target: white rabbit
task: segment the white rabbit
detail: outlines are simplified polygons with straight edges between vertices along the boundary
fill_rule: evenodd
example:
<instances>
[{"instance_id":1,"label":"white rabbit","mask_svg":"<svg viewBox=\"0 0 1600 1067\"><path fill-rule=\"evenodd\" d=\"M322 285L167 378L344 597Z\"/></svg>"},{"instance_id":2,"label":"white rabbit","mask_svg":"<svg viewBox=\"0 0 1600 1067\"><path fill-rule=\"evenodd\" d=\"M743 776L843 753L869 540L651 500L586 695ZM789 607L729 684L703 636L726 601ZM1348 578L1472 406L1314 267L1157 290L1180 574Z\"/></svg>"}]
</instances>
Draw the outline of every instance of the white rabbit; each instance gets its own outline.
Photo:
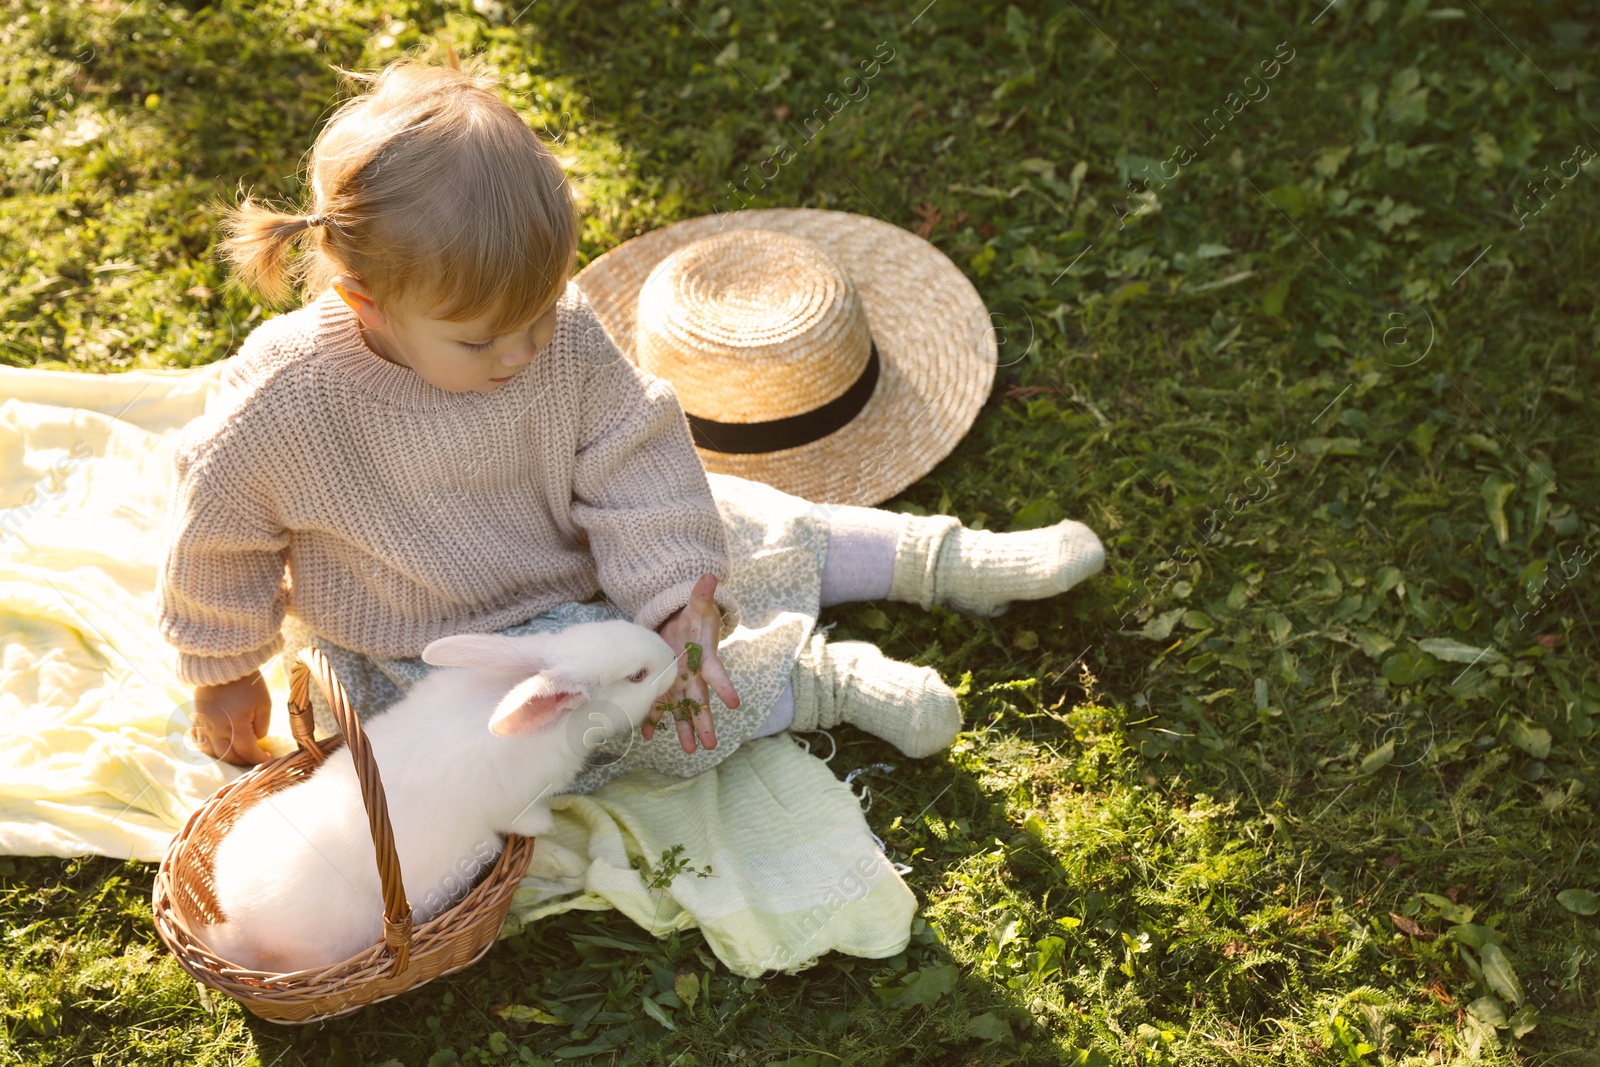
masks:
<instances>
[{"instance_id":1,"label":"white rabbit","mask_svg":"<svg viewBox=\"0 0 1600 1067\"><path fill-rule=\"evenodd\" d=\"M384 788L406 892L417 927L453 905L503 848L502 833L538 836L553 826L548 800L574 780L590 751L617 730L631 735L675 679L676 658L660 635L626 620L581 623L556 633L517 636L464 634L434 640L422 651L425 662L446 667L417 682L403 700L363 724ZM229 830L215 852L215 897L227 921L199 931L211 949L236 966L282 973L340 963L382 939L382 898L373 844L352 759L343 745L303 782L256 801Z\"/></svg>"}]
</instances>

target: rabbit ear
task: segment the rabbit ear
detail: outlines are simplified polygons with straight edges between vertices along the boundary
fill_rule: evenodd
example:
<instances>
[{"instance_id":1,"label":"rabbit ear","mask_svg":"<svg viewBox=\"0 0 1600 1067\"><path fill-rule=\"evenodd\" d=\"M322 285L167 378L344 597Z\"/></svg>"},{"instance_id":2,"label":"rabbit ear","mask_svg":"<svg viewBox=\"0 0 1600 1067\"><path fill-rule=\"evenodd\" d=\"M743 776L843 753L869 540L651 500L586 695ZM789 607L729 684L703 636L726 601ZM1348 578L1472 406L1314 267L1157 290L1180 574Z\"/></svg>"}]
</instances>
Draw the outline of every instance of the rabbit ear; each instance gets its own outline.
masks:
<instances>
[{"instance_id":1,"label":"rabbit ear","mask_svg":"<svg viewBox=\"0 0 1600 1067\"><path fill-rule=\"evenodd\" d=\"M436 639L424 648L421 658L427 663L438 666L484 667L507 670L525 670L530 673L545 669L549 664L539 652L539 642L526 637L512 638L499 634L461 634Z\"/></svg>"},{"instance_id":2,"label":"rabbit ear","mask_svg":"<svg viewBox=\"0 0 1600 1067\"><path fill-rule=\"evenodd\" d=\"M562 716L587 701L592 687L567 678L553 678L546 674L538 674L514 686L499 703L488 723L491 733L503 736L519 735L552 727Z\"/></svg>"}]
</instances>

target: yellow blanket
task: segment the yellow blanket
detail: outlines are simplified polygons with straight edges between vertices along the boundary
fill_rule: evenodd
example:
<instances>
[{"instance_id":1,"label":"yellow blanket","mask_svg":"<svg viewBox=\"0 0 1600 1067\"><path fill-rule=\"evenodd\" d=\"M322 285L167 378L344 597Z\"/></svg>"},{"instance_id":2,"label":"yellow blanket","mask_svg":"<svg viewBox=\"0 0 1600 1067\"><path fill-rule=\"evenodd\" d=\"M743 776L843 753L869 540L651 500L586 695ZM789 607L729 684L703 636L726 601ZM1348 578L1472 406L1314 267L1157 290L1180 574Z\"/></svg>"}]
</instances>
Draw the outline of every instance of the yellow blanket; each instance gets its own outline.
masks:
<instances>
[{"instance_id":1,"label":"yellow blanket","mask_svg":"<svg viewBox=\"0 0 1600 1067\"><path fill-rule=\"evenodd\" d=\"M102 375L0 368L0 854L63 856L90 853L158 862L170 838L198 804L244 770L205 757L186 740L191 696L166 667L170 652L155 629L155 579L162 552L175 434L217 394L222 363L193 370ZM852 791L785 733L747 743L716 768L686 780L641 770L590 795L555 798L555 831L538 840L503 934L559 910L616 908L656 935L697 925L728 968L743 975L804 969L830 949L870 958L893 955L907 945L916 899L874 842ZM276 658L263 670L276 702L266 748L277 755L293 750L286 719L286 680ZM677 844L690 868L664 888L652 888L631 861L654 865Z\"/></svg>"}]
</instances>

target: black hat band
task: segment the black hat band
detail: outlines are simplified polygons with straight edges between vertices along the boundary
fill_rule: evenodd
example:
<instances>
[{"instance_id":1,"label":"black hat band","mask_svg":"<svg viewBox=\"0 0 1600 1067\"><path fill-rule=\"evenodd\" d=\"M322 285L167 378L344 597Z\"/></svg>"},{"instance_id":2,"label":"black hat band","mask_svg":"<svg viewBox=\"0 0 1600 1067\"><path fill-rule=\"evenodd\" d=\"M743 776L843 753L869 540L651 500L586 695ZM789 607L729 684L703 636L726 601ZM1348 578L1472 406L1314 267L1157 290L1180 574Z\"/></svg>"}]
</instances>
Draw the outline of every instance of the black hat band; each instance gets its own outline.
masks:
<instances>
[{"instance_id":1,"label":"black hat band","mask_svg":"<svg viewBox=\"0 0 1600 1067\"><path fill-rule=\"evenodd\" d=\"M855 382L837 397L809 411L770 421L747 423L722 422L687 414L694 444L698 447L725 454L759 454L797 447L825 437L846 425L862 410L874 392L880 370L878 350L874 341L865 365Z\"/></svg>"}]
</instances>

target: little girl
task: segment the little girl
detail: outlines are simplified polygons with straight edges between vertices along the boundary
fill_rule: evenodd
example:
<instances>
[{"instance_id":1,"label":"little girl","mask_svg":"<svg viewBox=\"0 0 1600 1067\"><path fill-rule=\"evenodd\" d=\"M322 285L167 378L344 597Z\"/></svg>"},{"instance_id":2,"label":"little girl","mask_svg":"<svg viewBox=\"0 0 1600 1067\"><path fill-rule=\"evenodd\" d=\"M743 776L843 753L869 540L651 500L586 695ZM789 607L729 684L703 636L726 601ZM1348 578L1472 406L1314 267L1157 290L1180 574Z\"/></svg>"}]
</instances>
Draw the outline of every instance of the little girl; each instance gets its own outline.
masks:
<instances>
[{"instance_id":1,"label":"little girl","mask_svg":"<svg viewBox=\"0 0 1600 1067\"><path fill-rule=\"evenodd\" d=\"M452 53L449 67L406 58L368 76L369 90L343 104L317 138L309 165L311 210L285 215L246 199L230 213L224 250L244 282L275 301L300 280L304 306L258 325L227 364L220 403L185 429L176 453L176 480L158 592L160 633L177 651L176 672L195 691L192 737L205 753L241 766L261 762L271 703L259 666L313 643L328 656L359 718L382 711L432 668L418 658L430 640L463 632L518 634L602 618L626 618L659 632L685 664L666 702L690 701L700 710L677 721L678 746L654 737L659 708L637 738L606 738L571 791L588 793L635 766L688 776L716 763L749 738L851 722L920 757L948 747L962 724L956 697L931 669L891 661L867 642L828 642L811 630L819 606L883 597L997 615L1011 599L1056 595L1103 566L1101 543L1079 522L1011 535L966 530L951 516L912 517L871 508L816 506L766 485L704 472L672 387L623 358L570 278L579 238L575 205L561 166L475 63L463 70ZM320 733L337 731L316 685L312 686ZM702 647L699 672L687 670L690 641Z\"/></svg>"}]
</instances>

